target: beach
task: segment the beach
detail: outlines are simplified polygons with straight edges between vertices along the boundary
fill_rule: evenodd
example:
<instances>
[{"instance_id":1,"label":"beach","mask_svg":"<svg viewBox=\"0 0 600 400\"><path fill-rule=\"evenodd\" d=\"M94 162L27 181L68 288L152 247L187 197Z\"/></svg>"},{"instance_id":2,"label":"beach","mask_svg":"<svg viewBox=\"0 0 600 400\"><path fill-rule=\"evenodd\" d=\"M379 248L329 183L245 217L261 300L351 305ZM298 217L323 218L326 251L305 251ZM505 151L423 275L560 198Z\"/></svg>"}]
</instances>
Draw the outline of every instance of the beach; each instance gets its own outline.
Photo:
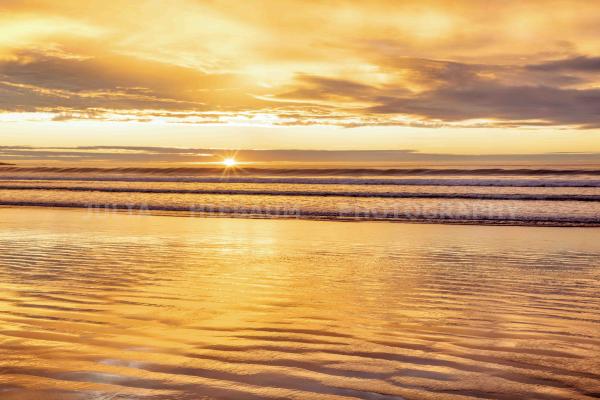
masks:
<instances>
[{"instance_id":1,"label":"beach","mask_svg":"<svg viewBox=\"0 0 600 400\"><path fill-rule=\"evenodd\" d=\"M600 400L600 1L310 1L268 0L254 1L0 1L0 400Z\"/></svg>"},{"instance_id":2,"label":"beach","mask_svg":"<svg viewBox=\"0 0 600 400\"><path fill-rule=\"evenodd\" d=\"M600 228L419 224L367 221L354 222L283 219L204 218L187 214L153 215L151 211L133 213L44 207L1 207L0 218L0 399L17 399L281 399L591 399L600 396Z\"/></svg>"}]
</instances>

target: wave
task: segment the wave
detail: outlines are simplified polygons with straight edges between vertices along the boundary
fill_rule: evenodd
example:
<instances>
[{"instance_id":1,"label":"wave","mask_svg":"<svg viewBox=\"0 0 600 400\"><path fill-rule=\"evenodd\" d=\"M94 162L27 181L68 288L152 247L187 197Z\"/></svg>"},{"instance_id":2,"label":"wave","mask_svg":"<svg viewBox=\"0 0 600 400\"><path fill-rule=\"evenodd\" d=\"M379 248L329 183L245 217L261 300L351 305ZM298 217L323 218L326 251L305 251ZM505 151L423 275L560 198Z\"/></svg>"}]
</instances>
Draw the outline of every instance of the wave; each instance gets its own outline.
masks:
<instances>
[{"instance_id":1,"label":"wave","mask_svg":"<svg viewBox=\"0 0 600 400\"><path fill-rule=\"evenodd\" d=\"M287 210L274 208L258 210L254 207L237 207L231 208L223 207L215 208L211 206L197 206L155 205L143 203L122 203L102 204L72 201L65 202L57 201L0 201L0 206L70 208L77 208L86 209L91 212L116 212L123 211L133 213L174 213L188 216L211 217L275 218L313 219L345 221L378 221L465 224L492 225L557 226L579 226L600 227L600 217L558 216L515 216L509 219L505 216L495 215L424 215L410 213L391 216L372 213L355 214L356 212L299 210L300 209Z\"/></svg>"},{"instance_id":2,"label":"wave","mask_svg":"<svg viewBox=\"0 0 600 400\"><path fill-rule=\"evenodd\" d=\"M144 188L116 188L81 186L77 187L52 186L0 186L0 190L24 190L47 191L126 193L180 194L217 195L244 195L267 196L295 196L338 197L383 198L420 198L443 199L467 199L490 200L513 200L536 201L587 201L596 202L600 201L600 195L574 194L540 194L518 193L426 193L404 192L373 192L363 191L359 192L343 191L300 191L278 190L259 190L195 189L166 189Z\"/></svg>"},{"instance_id":3,"label":"wave","mask_svg":"<svg viewBox=\"0 0 600 400\"><path fill-rule=\"evenodd\" d=\"M255 175L270 176L392 176L415 175L500 175L513 176L517 175L532 176L563 175L585 175L600 176L600 168L570 169L562 168L558 169L552 168L267 168L246 167L234 169L235 174L251 176ZM0 166L0 172L11 173L48 173L71 174L130 174L176 176L201 176L220 175L227 171L221 167L195 167L163 168L129 167L108 168L92 167L28 167Z\"/></svg>"},{"instance_id":4,"label":"wave","mask_svg":"<svg viewBox=\"0 0 600 400\"><path fill-rule=\"evenodd\" d=\"M393 185L416 186L479 186L502 187L600 187L600 179L483 179L457 178L344 178L330 177L326 178L312 177L242 177L237 176L203 177L152 177L130 176L79 176L75 177L55 176L4 176L0 176L0 181L56 181L107 182L171 182L194 183L245 183L268 184L308 184L331 185Z\"/></svg>"}]
</instances>

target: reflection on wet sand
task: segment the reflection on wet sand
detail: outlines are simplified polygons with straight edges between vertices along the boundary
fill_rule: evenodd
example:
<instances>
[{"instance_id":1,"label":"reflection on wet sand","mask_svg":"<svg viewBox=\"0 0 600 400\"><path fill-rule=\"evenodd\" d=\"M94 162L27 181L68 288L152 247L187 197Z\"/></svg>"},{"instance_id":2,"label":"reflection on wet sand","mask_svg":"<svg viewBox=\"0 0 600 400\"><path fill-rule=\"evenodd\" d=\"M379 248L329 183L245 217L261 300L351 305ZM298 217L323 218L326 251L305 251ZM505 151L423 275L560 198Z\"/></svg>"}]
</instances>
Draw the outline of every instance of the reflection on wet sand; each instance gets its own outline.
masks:
<instances>
[{"instance_id":1,"label":"reflection on wet sand","mask_svg":"<svg viewBox=\"0 0 600 400\"><path fill-rule=\"evenodd\" d=\"M599 229L419 225L384 223L182 218L163 216L107 214L34 208L0 210L0 399L155 399L242 398L493 399L499 398L580 399L600 396L600 249Z\"/></svg>"}]
</instances>

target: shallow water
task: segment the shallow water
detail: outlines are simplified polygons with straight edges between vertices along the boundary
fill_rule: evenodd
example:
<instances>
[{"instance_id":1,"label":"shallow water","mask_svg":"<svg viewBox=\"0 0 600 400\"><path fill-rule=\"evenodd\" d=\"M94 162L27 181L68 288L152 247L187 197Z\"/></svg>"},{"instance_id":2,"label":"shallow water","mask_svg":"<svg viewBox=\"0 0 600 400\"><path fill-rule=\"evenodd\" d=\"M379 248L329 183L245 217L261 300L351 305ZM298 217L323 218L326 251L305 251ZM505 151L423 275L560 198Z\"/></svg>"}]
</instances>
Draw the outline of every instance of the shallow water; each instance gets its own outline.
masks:
<instances>
[{"instance_id":1,"label":"shallow water","mask_svg":"<svg viewBox=\"0 0 600 400\"><path fill-rule=\"evenodd\" d=\"M219 219L95 213L83 210L3 208L0 213L0 399L197 399L202 398L405 399L594 399L600 395L600 230L595 228L556 228L420 225L367 222Z\"/></svg>"}]
</instances>

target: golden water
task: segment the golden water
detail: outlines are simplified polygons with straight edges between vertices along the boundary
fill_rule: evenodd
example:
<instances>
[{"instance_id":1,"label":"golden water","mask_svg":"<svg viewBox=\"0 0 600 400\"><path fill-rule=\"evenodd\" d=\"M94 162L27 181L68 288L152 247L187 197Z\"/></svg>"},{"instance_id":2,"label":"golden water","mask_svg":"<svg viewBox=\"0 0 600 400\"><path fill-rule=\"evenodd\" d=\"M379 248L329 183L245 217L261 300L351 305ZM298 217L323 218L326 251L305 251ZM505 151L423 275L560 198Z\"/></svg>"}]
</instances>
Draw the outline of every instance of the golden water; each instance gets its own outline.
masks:
<instances>
[{"instance_id":1,"label":"golden water","mask_svg":"<svg viewBox=\"0 0 600 400\"><path fill-rule=\"evenodd\" d=\"M385 223L231 219L113 214L32 208L0 209L0 399L252 399L256 398L335 399L517 399L579 399L600 397L600 229L425 225Z\"/></svg>"}]
</instances>

